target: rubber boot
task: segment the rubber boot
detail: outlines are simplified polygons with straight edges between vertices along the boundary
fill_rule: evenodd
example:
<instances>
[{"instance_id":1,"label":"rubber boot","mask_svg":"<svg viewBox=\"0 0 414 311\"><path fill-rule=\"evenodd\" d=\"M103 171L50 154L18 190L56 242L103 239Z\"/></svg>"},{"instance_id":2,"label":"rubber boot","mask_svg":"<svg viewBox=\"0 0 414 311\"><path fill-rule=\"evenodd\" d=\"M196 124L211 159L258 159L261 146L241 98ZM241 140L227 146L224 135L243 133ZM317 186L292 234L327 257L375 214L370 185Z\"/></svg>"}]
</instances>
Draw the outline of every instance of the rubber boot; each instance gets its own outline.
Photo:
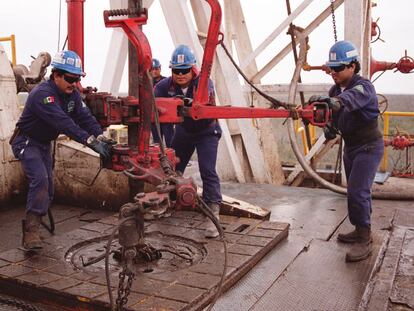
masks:
<instances>
[{"instance_id":1,"label":"rubber boot","mask_svg":"<svg viewBox=\"0 0 414 311\"><path fill-rule=\"evenodd\" d=\"M205 232L205 237L208 238L215 238L219 236L219 233L216 227L212 221L208 218L207 219L207 224ZM217 203L210 203L207 205L211 208L210 209L216 218L219 220L220 205Z\"/></svg>"},{"instance_id":2,"label":"rubber boot","mask_svg":"<svg viewBox=\"0 0 414 311\"><path fill-rule=\"evenodd\" d=\"M371 231L369 227L361 227L357 226L356 230L358 231L358 237L356 241L352 246L349 252L346 253L346 262L357 262L365 259L369 257L372 251L372 242Z\"/></svg>"},{"instance_id":3,"label":"rubber boot","mask_svg":"<svg viewBox=\"0 0 414 311\"><path fill-rule=\"evenodd\" d=\"M40 232L39 232L41 221L41 216L29 213L26 214L26 219L22 221L23 227L23 239L22 243L24 248L28 250L32 250L41 249L42 247L42 242L40 236Z\"/></svg>"},{"instance_id":4,"label":"rubber boot","mask_svg":"<svg viewBox=\"0 0 414 311\"><path fill-rule=\"evenodd\" d=\"M344 234L340 233L338 234L337 239L339 242L346 243L351 243L349 244L355 243L359 240L358 239L362 233L361 230L363 231L364 227L358 226L356 226L354 230L350 232Z\"/></svg>"}]
</instances>

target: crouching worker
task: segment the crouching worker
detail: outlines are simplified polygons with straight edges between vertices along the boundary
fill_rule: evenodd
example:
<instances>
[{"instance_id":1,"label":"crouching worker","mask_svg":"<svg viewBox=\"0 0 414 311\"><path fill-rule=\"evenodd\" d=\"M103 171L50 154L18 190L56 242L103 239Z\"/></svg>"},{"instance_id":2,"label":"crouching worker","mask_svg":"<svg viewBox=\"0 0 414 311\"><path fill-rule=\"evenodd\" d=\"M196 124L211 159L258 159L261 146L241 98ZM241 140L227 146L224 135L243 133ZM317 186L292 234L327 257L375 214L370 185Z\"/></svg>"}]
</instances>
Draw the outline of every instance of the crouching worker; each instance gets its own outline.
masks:
<instances>
[{"instance_id":1,"label":"crouching worker","mask_svg":"<svg viewBox=\"0 0 414 311\"><path fill-rule=\"evenodd\" d=\"M29 182L29 188L26 207L26 217L23 223L23 247L27 249L36 249L43 248L39 232L42 216L46 215L54 193L52 166L51 142L57 138L59 134L64 134L72 139L89 147L98 153L105 160L110 159L110 148L100 126L82 100L76 85L85 74L82 70L81 59L74 51L63 51L55 55L52 61L52 70L49 81L45 81L32 90L28 97L22 114L16 125L15 134L10 141L14 155L19 159Z\"/></svg>"},{"instance_id":2,"label":"crouching worker","mask_svg":"<svg viewBox=\"0 0 414 311\"><path fill-rule=\"evenodd\" d=\"M198 161L200 173L203 185L203 192L202 197L209 207L217 219L219 216L220 204L222 200L219 177L216 171L216 163L219 139L221 138L221 129L216 119L198 120L196 121L189 117L184 117L184 122L176 125L174 135L172 141L172 147L180 161L177 166L177 171L183 173L189 161L195 150L197 151ZM179 45L172 54L170 65L172 72L171 76L157 83L155 87L155 97L168 97L183 96L187 98L193 98L195 90L198 86L199 78L195 56L190 48L185 45ZM214 224L209 219L205 234L206 238L216 238L219 234ZM215 105L215 96L213 82L208 80L209 105ZM192 105L189 100L186 105Z\"/></svg>"},{"instance_id":3,"label":"crouching worker","mask_svg":"<svg viewBox=\"0 0 414 311\"><path fill-rule=\"evenodd\" d=\"M382 135L378 128L378 121L379 111L377 97L374 87L370 81L361 77L358 73L360 69L359 56L355 47L350 41L339 41L332 46L329 52L329 60L326 64L331 70L331 75L335 84L329 91L329 96L312 96L309 102L326 102L333 112L333 128L325 129L325 137L330 140L336 136L335 131L339 129L345 144L343 158L347 182L347 198L349 219L354 228L351 232L345 234L339 233L338 242L353 244L350 250L346 255L346 261L353 262L366 259L372 253L371 220L372 205L371 190L375 175L381 160L384 150L384 144Z\"/></svg>"}]
</instances>

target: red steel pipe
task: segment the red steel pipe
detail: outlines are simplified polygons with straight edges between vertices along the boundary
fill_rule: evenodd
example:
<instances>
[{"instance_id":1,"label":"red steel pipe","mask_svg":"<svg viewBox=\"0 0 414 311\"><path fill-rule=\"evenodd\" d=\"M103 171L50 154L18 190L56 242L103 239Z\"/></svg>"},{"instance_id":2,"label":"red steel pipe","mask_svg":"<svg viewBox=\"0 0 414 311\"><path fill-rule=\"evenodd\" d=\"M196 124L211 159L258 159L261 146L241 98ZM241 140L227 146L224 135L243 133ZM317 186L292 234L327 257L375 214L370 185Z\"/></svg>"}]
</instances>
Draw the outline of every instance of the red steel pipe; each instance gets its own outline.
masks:
<instances>
[{"instance_id":1,"label":"red steel pipe","mask_svg":"<svg viewBox=\"0 0 414 311\"><path fill-rule=\"evenodd\" d=\"M222 33L220 32L220 28L222 15L221 8L218 0L206 0L211 8L211 14L207 37L203 57L198 87L194 96L193 106L199 104L204 105L208 104L208 81L211 71L216 48L222 37Z\"/></svg>"},{"instance_id":2,"label":"red steel pipe","mask_svg":"<svg viewBox=\"0 0 414 311\"><path fill-rule=\"evenodd\" d=\"M80 57L82 61L83 65L83 69L85 72L84 61L84 4L85 0L66 0L67 4L68 28L68 49L76 52Z\"/></svg>"}]
</instances>

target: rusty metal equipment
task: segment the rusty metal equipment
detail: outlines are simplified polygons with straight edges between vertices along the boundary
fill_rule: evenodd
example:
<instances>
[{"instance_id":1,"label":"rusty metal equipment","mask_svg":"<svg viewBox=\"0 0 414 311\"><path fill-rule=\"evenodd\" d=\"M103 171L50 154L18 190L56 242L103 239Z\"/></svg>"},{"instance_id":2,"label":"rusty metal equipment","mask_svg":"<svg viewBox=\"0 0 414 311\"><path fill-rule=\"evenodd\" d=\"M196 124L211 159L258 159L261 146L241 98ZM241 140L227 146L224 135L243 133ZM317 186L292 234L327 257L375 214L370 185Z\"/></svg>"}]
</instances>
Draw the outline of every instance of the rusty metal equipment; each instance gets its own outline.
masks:
<instances>
[{"instance_id":1,"label":"rusty metal equipment","mask_svg":"<svg viewBox=\"0 0 414 311\"><path fill-rule=\"evenodd\" d=\"M220 31L221 17L221 9L218 0L206 0L210 6L212 11L200 74L199 83L193 99L181 98L154 98L152 80L150 73L152 62L151 48L147 39L141 28L147 22L148 14L147 9L124 9L104 11L105 27L118 27L122 28L136 49L138 69L138 89L139 99L131 96L116 98L105 92L98 93L86 88L86 103L103 127L115 124L124 124L132 127L128 134L134 136L127 144L114 146L112 150L112 159L110 163L104 163L105 168L123 172L131 179L155 185L155 191L135 194L134 201L121 207L118 228L121 250L118 255L123 263L123 269L120 275L118 298L116 304L119 311L126 302L133 276L131 265L139 258L151 261L161 258L160 252L145 242L143 220L146 214L160 216L170 209L195 208L196 206L214 222L223 238L223 231L218 222L197 194L197 187L191 178L185 178L174 171L178 160L173 149L163 147L163 143L150 145L150 127L152 121L158 128L160 123L182 123L185 117L190 117L195 120L225 118L301 118L306 122L318 126L325 126L331 118L331 111L326 103L313 103L305 107L273 104L271 108L231 107L208 106L208 82L214 58L216 46L222 42L223 35ZM108 241L106 263L110 252L110 243L114 233ZM109 279L107 275L109 289Z\"/></svg>"},{"instance_id":2,"label":"rusty metal equipment","mask_svg":"<svg viewBox=\"0 0 414 311\"><path fill-rule=\"evenodd\" d=\"M301 118L314 125L324 126L330 118L330 112L328 106L324 103L314 103L306 107L286 109L239 107L227 107L207 106L208 99L207 86L216 46L222 41L222 35L219 30L221 19L221 9L217 0L206 0L211 7L212 12L200 75L199 86L192 101L181 98L154 98L151 80L149 74L152 56L150 47L147 39L139 27L147 22L148 14L147 10L113 10L104 12L105 26L110 27L121 27L137 50L137 62L139 66L139 100L134 97L115 98L108 93L98 93L90 92L86 98L87 104L100 123L104 127L114 124L135 125L137 146L131 145L114 145L112 162L104 164L106 168L125 172L130 178L144 181L159 187L157 192L160 199L165 197L166 193L175 199L169 200L179 207L194 206L196 201L194 182L177 175L174 171L177 161L174 150L158 145L150 145L150 122L161 123L181 123L184 117L190 117L196 120L211 118ZM124 19L118 19L124 15L133 15L137 16ZM116 20L111 20L113 16L117 16Z\"/></svg>"}]
</instances>

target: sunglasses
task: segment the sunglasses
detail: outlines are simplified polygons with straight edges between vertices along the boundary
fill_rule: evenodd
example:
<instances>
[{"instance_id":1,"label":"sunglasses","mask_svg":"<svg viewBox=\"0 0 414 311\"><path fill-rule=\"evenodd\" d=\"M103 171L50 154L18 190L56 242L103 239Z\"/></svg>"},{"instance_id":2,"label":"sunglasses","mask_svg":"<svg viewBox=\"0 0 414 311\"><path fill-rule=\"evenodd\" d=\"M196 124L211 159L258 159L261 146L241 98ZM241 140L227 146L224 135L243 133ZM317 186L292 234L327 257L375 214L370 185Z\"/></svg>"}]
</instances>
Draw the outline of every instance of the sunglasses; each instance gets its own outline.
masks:
<instances>
[{"instance_id":1,"label":"sunglasses","mask_svg":"<svg viewBox=\"0 0 414 311\"><path fill-rule=\"evenodd\" d=\"M172 69L172 73L177 75L181 74L183 75L188 74L191 70L191 68L186 68L184 69Z\"/></svg>"},{"instance_id":2,"label":"sunglasses","mask_svg":"<svg viewBox=\"0 0 414 311\"><path fill-rule=\"evenodd\" d=\"M337 73L341 72L342 71L348 66L345 65L342 65L334 67L329 67L331 71L333 71Z\"/></svg>"},{"instance_id":3,"label":"sunglasses","mask_svg":"<svg viewBox=\"0 0 414 311\"><path fill-rule=\"evenodd\" d=\"M77 76L71 76L64 74L63 76L64 80L70 84L72 84L76 82L80 82L81 81L81 77Z\"/></svg>"}]
</instances>

